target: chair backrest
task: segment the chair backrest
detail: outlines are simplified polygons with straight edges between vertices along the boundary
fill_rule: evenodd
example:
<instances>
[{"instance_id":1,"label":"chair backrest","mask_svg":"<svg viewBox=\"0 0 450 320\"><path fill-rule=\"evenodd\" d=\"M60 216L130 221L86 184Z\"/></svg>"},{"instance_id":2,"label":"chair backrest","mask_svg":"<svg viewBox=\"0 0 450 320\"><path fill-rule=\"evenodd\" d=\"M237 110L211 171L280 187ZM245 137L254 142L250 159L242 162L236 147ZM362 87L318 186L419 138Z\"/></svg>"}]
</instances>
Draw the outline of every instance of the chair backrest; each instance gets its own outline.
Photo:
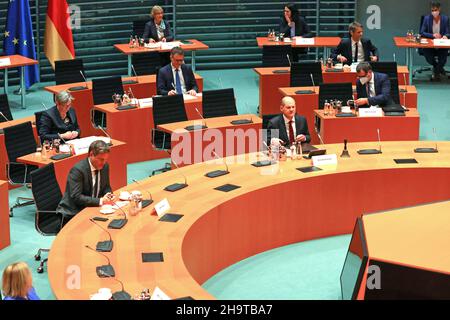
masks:
<instances>
[{"instance_id":1,"label":"chair backrest","mask_svg":"<svg viewBox=\"0 0 450 320\"><path fill-rule=\"evenodd\" d=\"M400 97L398 80L396 79L390 79L391 91L390 90L391 97L394 103L396 104L400 104Z\"/></svg>"},{"instance_id":2,"label":"chair backrest","mask_svg":"<svg viewBox=\"0 0 450 320\"><path fill-rule=\"evenodd\" d=\"M31 122L25 122L17 125L4 128L4 132L5 144L7 151L9 162L16 162L17 158L22 156L36 152L36 142L34 136Z\"/></svg>"},{"instance_id":3,"label":"chair backrest","mask_svg":"<svg viewBox=\"0 0 450 320\"><path fill-rule=\"evenodd\" d=\"M8 98L9 97L5 94L0 94L0 111L9 121L13 119L10 108ZM5 122L7 121L4 117L0 115L0 124L1 122Z\"/></svg>"},{"instance_id":4,"label":"chair backrest","mask_svg":"<svg viewBox=\"0 0 450 320\"><path fill-rule=\"evenodd\" d=\"M40 129L41 119L42 114L46 111L38 111L34 113L35 115L35 117L36 129L39 136ZM43 142L41 138L40 136L40 141L42 145Z\"/></svg>"},{"instance_id":5,"label":"chair backrest","mask_svg":"<svg viewBox=\"0 0 450 320\"><path fill-rule=\"evenodd\" d=\"M56 85L72 83L81 82L85 81L83 77L80 73L81 70L84 75L84 67L82 59L72 59L68 60L63 60L55 61L55 79Z\"/></svg>"},{"instance_id":6,"label":"chair backrest","mask_svg":"<svg viewBox=\"0 0 450 320\"><path fill-rule=\"evenodd\" d=\"M161 63L160 54L157 52L144 52L146 53L132 54L132 63L136 72L138 76L145 75L151 75L156 74L156 71L161 67Z\"/></svg>"},{"instance_id":7,"label":"chair backrest","mask_svg":"<svg viewBox=\"0 0 450 320\"><path fill-rule=\"evenodd\" d=\"M344 102L344 106L348 100L352 100L353 96L352 83L320 83L319 102L319 109L323 109L324 104L325 100L334 100L336 99Z\"/></svg>"},{"instance_id":8,"label":"chair backrest","mask_svg":"<svg viewBox=\"0 0 450 320\"><path fill-rule=\"evenodd\" d=\"M55 174L54 164L51 163L47 165L31 172L32 193L34 198L37 210L36 223L36 230L45 234L50 234L57 233L60 228L61 216L51 212L41 212L44 211L55 211L57 208L62 198L62 194Z\"/></svg>"},{"instance_id":9,"label":"chair backrest","mask_svg":"<svg viewBox=\"0 0 450 320\"><path fill-rule=\"evenodd\" d=\"M102 104L111 103L113 102L112 97L114 94L118 94L123 95L124 91L121 78L119 75L114 77L108 77L96 79L92 79L93 87L93 97L94 105L98 105Z\"/></svg>"},{"instance_id":10,"label":"chair backrest","mask_svg":"<svg viewBox=\"0 0 450 320\"><path fill-rule=\"evenodd\" d=\"M290 78L290 87L311 86L317 86L323 82L322 71L322 67L320 62L295 62L297 63L292 63L291 67ZM310 78L312 74L312 79Z\"/></svg>"},{"instance_id":11,"label":"chair backrest","mask_svg":"<svg viewBox=\"0 0 450 320\"><path fill-rule=\"evenodd\" d=\"M425 16L426 15L422 15L420 21L419 30L419 34L422 28L423 23ZM419 55L423 56L424 54L424 52L422 48L418 48L417 51Z\"/></svg>"},{"instance_id":12,"label":"chair backrest","mask_svg":"<svg viewBox=\"0 0 450 320\"><path fill-rule=\"evenodd\" d=\"M144 20L140 19L141 20L137 20L133 21L132 26L132 35L134 36L138 36L139 38L143 37L144 32L145 28L145 24L149 21L148 20Z\"/></svg>"},{"instance_id":13,"label":"chair backrest","mask_svg":"<svg viewBox=\"0 0 450 320\"><path fill-rule=\"evenodd\" d=\"M203 98L203 117L207 118L237 115L236 101L233 88L224 89L203 91L202 100Z\"/></svg>"},{"instance_id":14,"label":"chair backrest","mask_svg":"<svg viewBox=\"0 0 450 320\"><path fill-rule=\"evenodd\" d=\"M272 46L263 46L262 55L262 67L282 67L289 66L289 60L292 61L292 48L288 45ZM289 55L289 59L286 57Z\"/></svg>"},{"instance_id":15,"label":"chair backrest","mask_svg":"<svg viewBox=\"0 0 450 320\"><path fill-rule=\"evenodd\" d=\"M184 104L183 95L174 95L172 96L159 96L153 98L153 110L154 126L156 127L157 125L170 123L184 121L188 120Z\"/></svg>"},{"instance_id":16,"label":"chair backrest","mask_svg":"<svg viewBox=\"0 0 450 320\"><path fill-rule=\"evenodd\" d=\"M270 120L274 117L280 115L278 114L267 114L262 116L262 129L267 129L268 124Z\"/></svg>"},{"instance_id":17,"label":"chair backrest","mask_svg":"<svg viewBox=\"0 0 450 320\"><path fill-rule=\"evenodd\" d=\"M398 79L397 63L395 62L370 62L373 71L375 72L387 74L390 80L394 79Z\"/></svg>"}]
</instances>

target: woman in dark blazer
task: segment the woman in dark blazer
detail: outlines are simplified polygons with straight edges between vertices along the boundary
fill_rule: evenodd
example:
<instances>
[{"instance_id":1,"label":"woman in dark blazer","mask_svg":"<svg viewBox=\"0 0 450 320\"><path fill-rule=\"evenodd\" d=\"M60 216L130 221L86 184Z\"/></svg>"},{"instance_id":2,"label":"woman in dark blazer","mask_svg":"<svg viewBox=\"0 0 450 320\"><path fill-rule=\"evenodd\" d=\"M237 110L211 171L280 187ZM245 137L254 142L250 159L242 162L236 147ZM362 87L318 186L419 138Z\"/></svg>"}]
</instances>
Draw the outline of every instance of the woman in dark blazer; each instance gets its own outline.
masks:
<instances>
[{"instance_id":1,"label":"woman in dark blazer","mask_svg":"<svg viewBox=\"0 0 450 320\"><path fill-rule=\"evenodd\" d=\"M64 139L65 141L74 139L80 137L80 129L77 120L75 110L70 107L73 99L72 95L66 91L58 92L55 97L56 106L53 107L42 113L39 124L39 135L42 142L47 140L51 141L55 139Z\"/></svg>"},{"instance_id":2,"label":"woman in dark blazer","mask_svg":"<svg viewBox=\"0 0 450 320\"><path fill-rule=\"evenodd\" d=\"M174 38L171 30L169 22L167 20L163 19L164 15L163 9L159 6L154 6L151 11L151 20L146 23L143 36L145 42L160 42L158 41L168 42L173 41Z\"/></svg>"}]
</instances>

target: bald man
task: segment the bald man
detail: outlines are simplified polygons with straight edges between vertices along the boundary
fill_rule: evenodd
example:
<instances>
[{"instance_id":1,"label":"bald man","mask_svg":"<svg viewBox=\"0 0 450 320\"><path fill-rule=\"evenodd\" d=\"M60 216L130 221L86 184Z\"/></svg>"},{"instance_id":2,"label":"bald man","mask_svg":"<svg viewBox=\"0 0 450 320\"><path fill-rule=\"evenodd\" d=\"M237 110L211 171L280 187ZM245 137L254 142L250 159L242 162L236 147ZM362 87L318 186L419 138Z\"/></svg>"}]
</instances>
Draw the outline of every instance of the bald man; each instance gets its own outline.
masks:
<instances>
[{"instance_id":1,"label":"bald man","mask_svg":"<svg viewBox=\"0 0 450 320\"><path fill-rule=\"evenodd\" d=\"M268 132L267 137L270 144L281 142L284 146L289 147L295 142L305 142L309 143L311 139L308 128L307 122L305 117L296 114L296 107L295 100L291 97L284 97L281 102L280 108L281 114L271 119L268 124L267 128ZM271 137L276 135L274 133L272 136L270 130L278 130L278 137Z\"/></svg>"}]
</instances>

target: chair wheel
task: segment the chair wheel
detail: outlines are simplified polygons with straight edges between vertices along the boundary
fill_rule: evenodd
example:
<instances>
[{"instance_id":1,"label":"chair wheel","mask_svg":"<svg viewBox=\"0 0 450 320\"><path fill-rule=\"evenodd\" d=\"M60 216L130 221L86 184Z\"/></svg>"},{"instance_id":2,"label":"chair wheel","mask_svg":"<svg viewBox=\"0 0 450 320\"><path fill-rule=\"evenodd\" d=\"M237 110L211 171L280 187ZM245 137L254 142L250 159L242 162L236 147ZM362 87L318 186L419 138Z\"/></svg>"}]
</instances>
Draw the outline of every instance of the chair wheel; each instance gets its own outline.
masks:
<instances>
[{"instance_id":1,"label":"chair wheel","mask_svg":"<svg viewBox=\"0 0 450 320\"><path fill-rule=\"evenodd\" d=\"M38 254L37 254L34 256L35 260L36 261L40 261L41 260L41 256Z\"/></svg>"},{"instance_id":2,"label":"chair wheel","mask_svg":"<svg viewBox=\"0 0 450 320\"><path fill-rule=\"evenodd\" d=\"M41 266L37 268L37 273L42 274L44 272L44 268Z\"/></svg>"}]
</instances>

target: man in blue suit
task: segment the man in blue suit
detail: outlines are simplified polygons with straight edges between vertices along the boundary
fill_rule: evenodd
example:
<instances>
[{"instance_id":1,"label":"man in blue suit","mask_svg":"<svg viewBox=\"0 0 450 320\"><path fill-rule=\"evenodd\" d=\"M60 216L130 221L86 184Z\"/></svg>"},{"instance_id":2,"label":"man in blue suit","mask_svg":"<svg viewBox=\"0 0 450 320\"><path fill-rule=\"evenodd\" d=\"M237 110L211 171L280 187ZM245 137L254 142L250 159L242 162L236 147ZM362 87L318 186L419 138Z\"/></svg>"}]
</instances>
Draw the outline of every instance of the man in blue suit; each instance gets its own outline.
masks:
<instances>
[{"instance_id":1,"label":"man in blue suit","mask_svg":"<svg viewBox=\"0 0 450 320\"><path fill-rule=\"evenodd\" d=\"M356 85L357 87L357 94L358 98L355 102L358 107L362 107L377 106L382 107L393 103L390 92L391 92L391 86L390 81L387 75L382 73L373 72L371 66L368 62L362 62L358 64L356 70L358 78Z\"/></svg>"},{"instance_id":2,"label":"man in blue suit","mask_svg":"<svg viewBox=\"0 0 450 320\"><path fill-rule=\"evenodd\" d=\"M184 51L180 47L176 47L171 50L170 57L171 63L160 69L157 78L157 84L158 94L163 95L189 94L194 96L198 93L198 88L193 71L188 65L184 64Z\"/></svg>"},{"instance_id":3,"label":"man in blue suit","mask_svg":"<svg viewBox=\"0 0 450 320\"><path fill-rule=\"evenodd\" d=\"M446 15L440 14L441 6L439 2L431 2L431 14L424 17L420 32L422 37L432 39L448 39L450 36L449 19ZM434 80L440 81L440 74L445 75L444 67L447 61L448 49L423 49L424 56L429 64L433 66Z\"/></svg>"}]
</instances>

